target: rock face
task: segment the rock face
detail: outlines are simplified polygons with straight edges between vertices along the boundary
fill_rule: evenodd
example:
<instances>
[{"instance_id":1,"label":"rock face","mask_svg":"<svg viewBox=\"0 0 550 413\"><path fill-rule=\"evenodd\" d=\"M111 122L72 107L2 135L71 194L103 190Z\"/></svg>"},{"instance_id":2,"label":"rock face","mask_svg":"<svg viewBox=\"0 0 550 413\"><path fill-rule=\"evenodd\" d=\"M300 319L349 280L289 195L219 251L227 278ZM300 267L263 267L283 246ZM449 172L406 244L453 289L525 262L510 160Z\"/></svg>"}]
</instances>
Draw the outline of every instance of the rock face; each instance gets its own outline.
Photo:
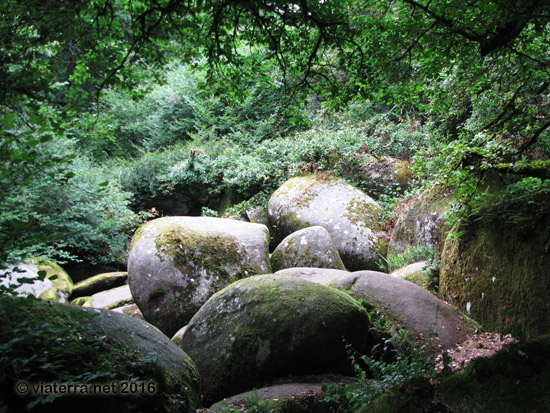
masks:
<instances>
[{"instance_id":1,"label":"rock face","mask_svg":"<svg viewBox=\"0 0 550 413\"><path fill-rule=\"evenodd\" d=\"M290 268L277 271L275 274L296 277L302 280L308 281L324 285L331 285L332 282L341 278L349 276L350 272L334 269L300 267L295 268Z\"/></svg>"},{"instance_id":2,"label":"rock face","mask_svg":"<svg viewBox=\"0 0 550 413\"><path fill-rule=\"evenodd\" d=\"M439 346L445 349L451 348L464 340L472 334L472 329L467 325L454 308L427 291L413 283L384 273L372 271L360 271L352 273L328 269L300 268L281 270L276 274L318 283L351 292L357 299L362 298L381 311L398 327L408 330L411 338L420 344L428 344L428 351L440 350ZM437 335L427 342L430 331Z\"/></svg>"},{"instance_id":3,"label":"rock face","mask_svg":"<svg viewBox=\"0 0 550 413\"><path fill-rule=\"evenodd\" d=\"M127 272L110 272L96 275L75 284L72 294L72 297L76 298L77 297L90 296L99 292L121 286L127 281Z\"/></svg>"},{"instance_id":4,"label":"rock face","mask_svg":"<svg viewBox=\"0 0 550 413\"><path fill-rule=\"evenodd\" d=\"M345 270L344 265L330 235L327 230L320 226L314 226L297 231L286 237L277 247L271 256L271 264L273 272L286 268L304 267L331 268Z\"/></svg>"},{"instance_id":5,"label":"rock face","mask_svg":"<svg viewBox=\"0 0 550 413\"><path fill-rule=\"evenodd\" d=\"M135 411L170 411L193 412L200 406L197 369L189 357L158 330L146 322L107 310L89 309L65 305L47 305L37 302L0 298L0 325L12 328L15 324L19 334L25 334L26 341L20 343L15 356L24 359L39 355L38 361L27 365L25 375L20 377L10 369L8 374L0 377L0 400L6 403L9 411L26 411L25 405L34 399L30 396L15 395L13 390L16 380L28 380L32 373L33 382L72 382L68 377L80 377L92 367L97 377L92 383L120 382L134 377L145 383L153 381L157 394L143 394L153 389L146 386L142 395L134 394L124 396L121 392L114 396L102 395L98 396L66 395L55 399L52 403L40 404L31 410L40 412L63 411L79 411L83 412L106 411L128 412ZM56 326L57 330L66 329L72 333L57 337L40 336L35 330L43 328L43 322ZM0 337L0 342L5 343L13 338L8 332ZM63 343L68 340L71 344L52 347L52 343ZM85 383L83 379L73 380L78 383Z\"/></svg>"},{"instance_id":6,"label":"rock face","mask_svg":"<svg viewBox=\"0 0 550 413\"><path fill-rule=\"evenodd\" d=\"M20 295L25 295L29 294L41 299L64 303L67 301L73 290L73 282L67 273L58 265L48 260L40 258L30 258L24 262L11 266L4 270L0 270L0 285L7 286L18 287L14 290ZM22 283L17 279L23 279L32 280L32 283ZM45 271L45 276L41 281L39 272Z\"/></svg>"},{"instance_id":7,"label":"rock face","mask_svg":"<svg viewBox=\"0 0 550 413\"><path fill-rule=\"evenodd\" d=\"M270 272L268 253L269 234L267 228L263 225L210 217L168 217L154 220L142 226L133 237L128 258L128 278L132 295L147 320L162 330L166 335L171 336L188 322L195 313L212 294L238 279L252 275Z\"/></svg>"},{"instance_id":8,"label":"rock face","mask_svg":"<svg viewBox=\"0 0 550 413\"><path fill-rule=\"evenodd\" d=\"M443 240L443 234L445 230L445 221L444 217L445 213L450 207L453 197L452 192L441 187L434 187L426 190L416 198L409 202L404 211L399 217L392 233L388 250L388 255L394 255L399 254L415 246L437 246L441 244Z\"/></svg>"},{"instance_id":9,"label":"rock face","mask_svg":"<svg viewBox=\"0 0 550 413\"><path fill-rule=\"evenodd\" d=\"M550 256L549 252L550 238L550 213L533 214L531 220L520 223L510 223L503 219L501 213L495 210L493 220L472 220L472 224L460 229L465 231L459 240L447 239L442 253L440 279L440 293L442 298L464 311L490 331L508 332L520 337L533 338L550 331ZM510 211L520 211L520 206Z\"/></svg>"},{"instance_id":10,"label":"rock face","mask_svg":"<svg viewBox=\"0 0 550 413\"><path fill-rule=\"evenodd\" d=\"M139 319L144 320L144 319L143 315L139 309L139 308L135 303L133 304L129 304L118 307L112 309L112 311L127 315L128 316L134 317Z\"/></svg>"},{"instance_id":11,"label":"rock face","mask_svg":"<svg viewBox=\"0 0 550 413\"><path fill-rule=\"evenodd\" d=\"M363 182L369 195L376 197L383 193L385 189L389 187L393 190L402 193L408 189L414 176L410 168L410 162L397 159L387 156L377 158L371 155L361 155L359 159L359 175Z\"/></svg>"},{"instance_id":12,"label":"rock face","mask_svg":"<svg viewBox=\"0 0 550 413\"><path fill-rule=\"evenodd\" d=\"M285 276L273 275L260 275L236 282L213 296L191 320L179 344L196 364L202 379L202 388L206 405L231 395L259 386L268 379L287 375L345 371L350 367L346 356L345 343L351 343L356 350L363 349L366 343L369 325L367 313L359 303L344 293L332 288Z\"/></svg>"},{"instance_id":13,"label":"rock face","mask_svg":"<svg viewBox=\"0 0 550 413\"><path fill-rule=\"evenodd\" d=\"M387 240L382 232L381 208L377 203L364 193L340 179L321 175L302 175L290 179L273 194L268 204L268 216L270 224L274 229L276 238L281 239L298 230L313 226L322 226L329 232L339 252L344 265L351 270L369 269L376 268L376 263L380 256L386 255Z\"/></svg>"}]
</instances>

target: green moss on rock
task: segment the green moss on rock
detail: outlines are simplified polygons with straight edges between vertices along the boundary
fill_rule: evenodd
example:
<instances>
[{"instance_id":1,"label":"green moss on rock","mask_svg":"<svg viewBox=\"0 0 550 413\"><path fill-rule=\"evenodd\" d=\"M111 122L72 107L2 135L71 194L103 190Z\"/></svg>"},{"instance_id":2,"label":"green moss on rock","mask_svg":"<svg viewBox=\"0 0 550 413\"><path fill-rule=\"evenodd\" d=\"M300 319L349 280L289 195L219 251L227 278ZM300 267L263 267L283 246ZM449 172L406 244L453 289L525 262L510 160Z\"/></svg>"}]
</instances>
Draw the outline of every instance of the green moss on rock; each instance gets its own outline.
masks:
<instances>
[{"instance_id":1,"label":"green moss on rock","mask_svg":"<svg viewBox=\"0 0 550 413\"><path fill-rule=\"evenodd\" d=\"M92 298L89 296L85 296L87 297L79 297L70 302L72 303L70 304L84 307L92 307Z\"/></svg>"},{"instance_id":2,"label":"green moss on rock","mask_svg":"<svg viewBox=\"0 0 550 413\"><path fill-rule=\"evenodd\" d=\"M440 293L443 298L470 315L487 329L512 333L517 336L531 338L550 331L550 306L548 300L550 296L550 279L547 275L550 267L550 256L547 251L548 237L550 230L550 214L540 214L531 221L515 224L503 222L496 213L493 221L475 221L465 228L467 232L459 239L448 239L442 253L440 280Z\"/></svg>"},{"instance_id":3,"label":"green moss on rock","mask_svg":"<svg viewBox=\"0 0 550 413\"><path fill-rule=\"evenodd\" d=\"M284 276L262 275L238 281L215 294L192 319L181 341L181 346L195 362L203 379L203 388L206 400L212 402L261 384L267 379L283 375L335 371L349 368L343 337L357 349L362 348L366 343L368 327L368 315L359 303L344 293L332 288Z\"/></svg>"},{"instance_id":4,"label":"green moss on rock","mask_svg":"<svg viewBox=\"0 0 550 413\"><path fill-rule=\"evenodd\" d=\"M550 401L550 342L547 335L532 342L515 344L489 358L482 358L472 361L465 370L449 375L439 375L434 378L424 376L414 377L394 390L377 398L359 410L358 413L423 412L464 413L538 412L546 411Z\"/></svg>"},{"instance_id":5,"label":"green moss on rock","mask_svg":"<svg viewBox=\"0 0 550 413\"><path fill-rule=\"evenodd\" d=\"M193 273L201 268L207 270L219 278L221 282L227 281L230 274L227 267L238 266L240 269L239 273L245 275L254 273L253 267L243 261L243 249L238 241L229 234L215 234L208 236L198 231L187 230L183 232L177 229L171 229L161 233L155 240L157 255L160 259L171 258L178 269L185 274Z\"/></svg>"},{"instance_id":6,"label":"green moss on rock","mask_svg":"<svg viewBox=\"0 0 550 413\"><path fill-rule=\"evenodd\" d=\"M443 243L444 238L449 229L445 223L445 213L450 207L454 195L450 189L440 186L435 186L426 190L419 196L409 201L405 210L399 217L391 235L388 253L392 255L397 255L415 246L438 246Z\"/></svg>"},{"instance_id":7,"label":"green moss on rock","mask_svg":"<svg viewBox=\"0 0 550 413\"><path fill-rule=\"evenodd\" d=\"M0 376L0 405L10 411L26 411L35 398L28 395L22 396L14 391L17 381L45 382L90 384L136 380L145 384L152 382L157 390L155 394L133 394L129 397L118 395L65 395L37 405L31 410L39 412L64 411L113 411L122 412L145 411L170 411L193 412L200 406L197 371L191 359L152 326L142 321L109 311L54 304L49 306L37 300L26 300L0 297L0 343L3 355L9 357L8 362L0 361L0 368L4 374Z\"/></svg>"},{"instance_id":8,"label":"green moss on rock","mask_svg":"<svg viewBox=\"0 0 550 413\"><path fill-rule=\"evenodd\" d=\"M111 272L109 273L102 273L86 279L75 284L72 295L73 297L88 296L96 293L123 285L127 279L127 272Z\"/></svg>"},{"instance_id":9,"label":"green moss on rock","mask_svg":"<svg viewBox=\"0 0 550 413\"><path fill-rule=\"evenodd\" d=\"M349 201L346 212L342 215L354 225L360 225L370 229L374 232L376 232L380 230L382 226L382 217L381 219L382 212L381 208L373 202L370 202L364 199L353 198Z\"/></svg>"}]
</instances>

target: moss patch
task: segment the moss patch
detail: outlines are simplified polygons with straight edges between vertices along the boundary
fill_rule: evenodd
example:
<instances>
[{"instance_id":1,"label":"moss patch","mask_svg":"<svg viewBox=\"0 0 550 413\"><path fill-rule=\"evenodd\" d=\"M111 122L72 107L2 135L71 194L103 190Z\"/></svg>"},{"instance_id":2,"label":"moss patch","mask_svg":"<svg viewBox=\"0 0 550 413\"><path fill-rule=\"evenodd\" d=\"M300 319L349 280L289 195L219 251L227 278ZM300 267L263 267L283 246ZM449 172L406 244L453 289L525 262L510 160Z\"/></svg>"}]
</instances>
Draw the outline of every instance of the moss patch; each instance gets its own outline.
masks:
<instances>
[{"instance_id":1,"label":"moss patch","mask_svg":"<svg viewBox=\"0 0 550 413\"><path fill-rule=\"evenodd\" d=\"M349 220L354 226L365 226L374 232L378 232L382 226L382 221L381 217L382 211L380 207L372 202L370 202L366 199L352 198L349 203L343 216L345 218Z\"/></svg>"},{"instance_id":2,"label":"moss patch","mask_svg":"<svg viewBox=\"0 0 550 413\"><path fill-rule=\"evenodd\" d=\"M536 216L532 221L516 224L501 222L495 213L496 218L490 222L477 221L466 227L467 232L458 240L448 239L442 252L440 283L440 293L443 298L469 314L487 329L510 333L518 337L532 338L550 331L550 305L548 301L550 294L550 279L547 275L550 267L550 256L546 250L549 242L550 226L550 214Z\"/></svg>"},{"instance_id":3,"label":"moss patch","mask_svg":"<svg viewBox=\"0 0 550 413\"><path fill-rule=\"evenodd\" d=\"M392 234L389 249L389 253L393 255L401 253L415 246L423 245L427 246L431 245L438 246L443 242L445 235L449 229L445 224L444 214L449 208L453 198L453 194L451 190L440 186L436 186L426 190L419 196L410 202L408 207L403 214L399 217Z\"/></svg>"},{"instance_id":4,"label":"moss patch","mask_svg":"<svg viewBox=\"0 0 550 413\"><path fill-rule=\"evenodd\" d=\"M53 284L53 288L46 291L40 295L40 298L46 300L58 301L57 291L64 293L67 297L73 292L74 285L72 280L65 270L55 263L49 260L42 258L30 258L29 262L35 265L39 271L46 271L46 279L50 280Z\"/></svg>"},{"instance_id":5,"label":"moss patch","mask_svg":"<svg viewBox=\"0 0 550 413\"><path fill-rule=\"evenodd\" d=\"M449 375L441 375L434 377L415 377L395 390L379 397L358 411L362 413L420 412L477 413L526 412L545 412L550 402L550 341L548 335L529 343L522 343L513 345L490 358L476 359L463 371Z\"/></svg>"},{"instance_id":6,"label":"moss patch","mask_svg":"<svg viewBox=\"0 0 550 413\"><path fill-rule=\"evenodd\" d=\"M349 367L343 339L359 350L367 343L368 317L364 308L347 294L332 288L283 276L271 275L260 275L236 282L217 293L203 306L186 331L182 343L183 348L195 362L204 380L205 399L214 401L261 384L268 378L284 375L336 371ZM318 340L321 330L323 334L322 343Z\"/></svg>"},{"instance_id":7,"label":"moss patch","mask_svg":"<svg viewBox=\"0 0 550 413\"><path fill-rule=\"evenodd\" d=\"M254 274L254 269L248 262L243 262L244 252L243 246L231 235L218 233L212 234L207 234L197 231L186 229L185 232L177 229L170 229L163 232L156 238L157 256L162 260L168 257L172 258L176 267L184 274L194 274L203 268L226 282L230 275L239 275L243 276Z\"/></svg>"},{"instance_id":8,"label":"moss patch","mask_svg":"<svg viewBox=\"0 0 550 413\"><path fill-rule=\"evenodd\" d=\"M72 295L73 297L86 296L94 294L98 292L114 288L123 285L127 279L127 272L112 272L110 273L103 273L86 279L75 284Z\"/></svg>"},{"instance_id":9,"label":"moss patch","mask_svg":"<svg viewBox=\"0 0 550 413\"><path fill-rule=\"evenodd\" d=\"M22 396L13 392L16 381L71 383L102 383L133 380L148 382L153 380L158 388L156 395L134 395L130 397L90 396L86 397L66 395L36 406L36 411L118 411L123 412L140 411L194 411L199 405L198 387L195 383L199 374L190 359L169 342L160 332L141 321L108 311L88 310L70 306L48 305L37 300L19 299L0 297L0 346L3 357L0 361L0 369L4 374L0 376L0 406L10 411L27 411L26 405L37 399L29 395Z\"/></svg>"}]
</instances>

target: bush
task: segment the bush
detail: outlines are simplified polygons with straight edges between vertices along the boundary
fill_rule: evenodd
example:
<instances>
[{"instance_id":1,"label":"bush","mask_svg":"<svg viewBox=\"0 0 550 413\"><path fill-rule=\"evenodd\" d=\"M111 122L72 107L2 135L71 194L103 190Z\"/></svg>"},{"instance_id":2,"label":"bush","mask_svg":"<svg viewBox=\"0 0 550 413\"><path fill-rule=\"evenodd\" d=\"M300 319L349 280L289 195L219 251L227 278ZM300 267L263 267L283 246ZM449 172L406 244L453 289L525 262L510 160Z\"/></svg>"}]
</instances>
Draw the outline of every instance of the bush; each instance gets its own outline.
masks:
<instances>
[{"instance_id":1,"label":"bush","mask_svg":"<svg viewBox=\"0 0 550 413\"><path fill-rule=\"evenodd\" d=\"M0 242L3 253L2 262L17 262L29 256L44 256L59 260L74 259L85 259L93 263L111 263L125 261L126 245L134 229L143 218L131 211L128 207L131 194L123 191L117 183L110 180L110 171L96 166L86 157L75 155L73 141L60 137L34 147L34 159L41 165L35 174L26 174L26 164L10 165L12 181L3 180L0 201ZM18 186L13 181L18 177L23 179Z\"/></svg>"}]
</instances>

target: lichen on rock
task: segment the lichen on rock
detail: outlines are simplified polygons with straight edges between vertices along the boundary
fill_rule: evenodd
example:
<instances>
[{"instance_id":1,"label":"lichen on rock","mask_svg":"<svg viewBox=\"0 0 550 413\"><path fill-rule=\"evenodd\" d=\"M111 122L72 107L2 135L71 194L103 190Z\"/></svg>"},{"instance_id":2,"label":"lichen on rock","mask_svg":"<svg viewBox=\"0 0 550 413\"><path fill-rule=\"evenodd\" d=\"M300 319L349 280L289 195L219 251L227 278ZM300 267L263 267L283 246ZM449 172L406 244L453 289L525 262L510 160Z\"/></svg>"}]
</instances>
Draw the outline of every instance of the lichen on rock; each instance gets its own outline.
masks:
<instances>
[{"instance_id":1,"label":"lichen on rock","mask_svg":"<svg viewBox=\"0 0 550 413\"><path fill-rule=\"evenodd\" d=\"M212 294L234 281L252 275L270 272L268 252L269 233L264 225L249 223L227 219L204 217L169 217L155 220L140 228L133 239L128 262L128 278L133 297L147 320L153 323L170 336L187 323L193 315Z\"/></svg>"},{"instance_id":2,"label":"lichen on rock","mask_svg":"<svg viewBox=\"0 0 550 413\"><path fill-rule=\"evenodd\" d=\"M345 270L345 268L334 243L329 233L322 227L318 226L314 226L303 229L291 234L282 241L276 248L271 256L271 263L273 271L277 271L285 268L302 267L331 268Z\"/></svg>"},{"instance_id":3,"label":"lichen on rock","mask_svg":"<svg viewBox=\"0 0 550 413\"><path fill-rule=\"evenodd\" d=\"M398 218L394 228L392 232L388 247L388 255L396 255L402 253L412 247L419 246L431 246L436 247L443 243L444 235L448 229L446 226L445 213L450 207L454 195L450 189L439 186L435 186L426 190L418 196L407 202L407 207Z\"/></svg>"},{"instance_id":4,"label":"lichen on rock","mask_svg":"<svg viewBox=\"0 0 550 413\"><path fill-rule=\"evenodd\" d=\"M304 228L315 226L320 226L326 229L333 239L345 266L351 270L374 269L378 260L385 250L386 239L382 234L381 208L373 199L341 179L320 174L298 175L284 183L271 197L268 208L268 216L270 223L274 230L274 237L279 241L292 233Z\"/></svg>"}]
</instances>

